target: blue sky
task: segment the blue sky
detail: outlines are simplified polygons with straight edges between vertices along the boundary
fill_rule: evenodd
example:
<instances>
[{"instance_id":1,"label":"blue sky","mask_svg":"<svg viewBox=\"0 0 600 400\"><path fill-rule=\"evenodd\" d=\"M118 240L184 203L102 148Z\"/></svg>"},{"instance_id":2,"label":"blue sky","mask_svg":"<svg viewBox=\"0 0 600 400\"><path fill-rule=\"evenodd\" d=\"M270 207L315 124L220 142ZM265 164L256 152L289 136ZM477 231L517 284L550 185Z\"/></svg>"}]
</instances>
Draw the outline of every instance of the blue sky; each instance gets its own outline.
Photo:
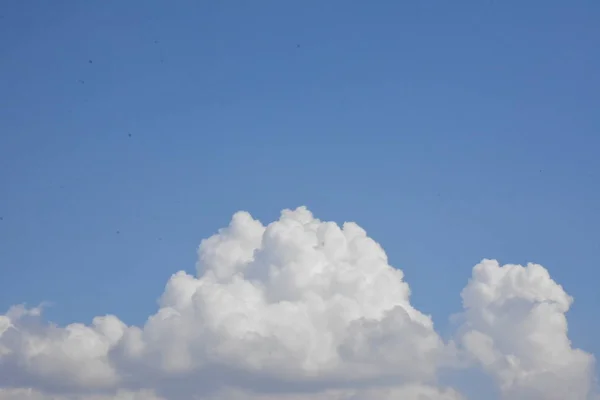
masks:
<instances>
[{"instance_id":1,"label":"blue sky","mask_svg":"<svg viewBox=\"0 0 600 400\"><path fill-rule=\"evenodd\" d=\"M443 332L450 314L460 311L460 294L475 264L485 257L508 263L539 262L576 299L568 319L574 344L600 356L600 322L594 317L600 304L598 263L600 214L599 110L600 106L600 4L592 1L574 1L356 2L205 2L179 1L176 6L157 1L37 2L5 1L0 12L0 185L0 309L19 303L51 302L46 317L57 322L90 321L94 316L113 312L129 323L141 324L156 308L156 301L170 275L181 268L193 272L198 243L228 223L233 212L245 209L264 222L276 219L281 209L307 205L319 219L358 222L388 253L391 263L405 271L416 307L430 314Z\"/></svg>"}]
</instances>

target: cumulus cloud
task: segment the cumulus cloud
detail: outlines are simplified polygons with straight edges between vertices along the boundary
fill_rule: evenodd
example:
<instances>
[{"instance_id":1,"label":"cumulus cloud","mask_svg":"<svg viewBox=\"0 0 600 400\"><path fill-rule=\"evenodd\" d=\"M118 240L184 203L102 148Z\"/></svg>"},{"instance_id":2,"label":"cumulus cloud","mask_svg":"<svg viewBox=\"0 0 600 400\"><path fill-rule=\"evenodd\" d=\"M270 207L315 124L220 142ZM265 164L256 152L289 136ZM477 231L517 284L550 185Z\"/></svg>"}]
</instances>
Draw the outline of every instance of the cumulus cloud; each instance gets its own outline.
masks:
<instances>
[{"instance_id":1,"label":"cumulus cloud","mask_svg":"<svg viewBox=\"0 0 600 400\"><path fill-rule=\"evenodd\" d=\"M500 266L496 260L484 260L474 267L472 278L462 293L464 309L464 324L458 336L467 353L497 381L500 389L506 398L530 400L588 399L592 388L594 369L594 359L592 355L573 348L567 334L567 320L565 315L574 300L553 280L545 268L537 264Z\"/></svg>"},{"instance_id":2,"label":"cumulus cloud","mask_svg":"<svg viewBox=\"0 0 600 400\"><path fill-rule=\"evenodd\" d=\"M114 316L95 317L90 325L76 324L61 327L43 322L40 309L11 308L0 320L0 399L71 400L145 399L352 400L390 399L423 400L458 400L464 398L457 390L439 385L440 369L467 365L479 367L496 381L503 399L588 399L592 394L594 357L570 346L565 315L573 300L553 281L543 267L533 264L523 267L485 260L474 268L471 280L463 291L462 324L452 341L446 343L436 332L431 318L410 305L410 290L401 270L389 265L385 251L355 223L338 224L318 220L304 206L294 210L284 210L278 220L266 226L244 211L236 213L227 227L200 243L196 276L179 271L171 277L159 302L159 309L142 327L128 326Z\"/></svg>"}]
</instances>

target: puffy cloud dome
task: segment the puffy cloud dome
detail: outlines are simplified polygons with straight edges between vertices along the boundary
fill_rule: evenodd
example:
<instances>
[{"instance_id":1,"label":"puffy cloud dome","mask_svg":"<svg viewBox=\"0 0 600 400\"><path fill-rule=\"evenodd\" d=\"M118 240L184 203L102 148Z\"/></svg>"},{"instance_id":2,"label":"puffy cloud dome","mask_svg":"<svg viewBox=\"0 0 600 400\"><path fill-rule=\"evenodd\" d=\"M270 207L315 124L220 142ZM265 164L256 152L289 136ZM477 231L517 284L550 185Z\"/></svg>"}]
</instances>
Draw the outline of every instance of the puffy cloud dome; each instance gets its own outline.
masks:
<instances>
[{"instance_id":1,"label":"puffy cloud dome","mask_svg":"<svg viewBox=\"0 0 600 400\"><path fill-rule=\"evenodd\" d=\"M573 301L541 265L501 265L488 259L475 266L472 277L462 293L463 303L462 324L453 340L446 344L435 331L431 318L410 305L410 290L400 270L389 265L385 251L355 223L338 224L318 220L304 206L295 210L284 210L278 220L265 226L245 212L236 213L227 227L200 243L196 277L179 271L170 278L159 303L161 308L141 327L127 326L115 316L95 317L91 325L74 324L62 328L42 322L40 310L13 306L0 320L0 399L100 399L290 399L365 400L369 399L456 400L465 398L455 390L439 385L438 372L444 365L459 368L465 364L447 362L456 357L482 369L494 379L504 399L560 399L587 400L592 394L594 357L570 345L565 314Z\"/></svg>"}]
</instances>

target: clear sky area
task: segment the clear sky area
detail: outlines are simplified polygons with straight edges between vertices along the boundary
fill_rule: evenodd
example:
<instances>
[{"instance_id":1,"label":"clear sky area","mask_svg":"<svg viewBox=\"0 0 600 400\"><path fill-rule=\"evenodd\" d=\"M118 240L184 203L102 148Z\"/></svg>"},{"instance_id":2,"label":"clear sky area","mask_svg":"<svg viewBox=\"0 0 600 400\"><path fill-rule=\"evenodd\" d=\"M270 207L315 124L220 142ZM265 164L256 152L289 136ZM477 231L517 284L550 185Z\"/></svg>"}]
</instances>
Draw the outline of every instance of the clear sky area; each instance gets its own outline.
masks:
<instances>
[{"instance_id":1,"label":"clear sky area","mask_svg":"<svg viewBox=\"0 0 600 400\"><path fill-rule=\"evenodd\" d=\"M249 399L318 400L425 399L597 400L595 357L600 356L599 284L600 212L600 3L596 1L252 1L4 1L0 5L0 400L119 400Z\"/></svg>"}]
</instances>

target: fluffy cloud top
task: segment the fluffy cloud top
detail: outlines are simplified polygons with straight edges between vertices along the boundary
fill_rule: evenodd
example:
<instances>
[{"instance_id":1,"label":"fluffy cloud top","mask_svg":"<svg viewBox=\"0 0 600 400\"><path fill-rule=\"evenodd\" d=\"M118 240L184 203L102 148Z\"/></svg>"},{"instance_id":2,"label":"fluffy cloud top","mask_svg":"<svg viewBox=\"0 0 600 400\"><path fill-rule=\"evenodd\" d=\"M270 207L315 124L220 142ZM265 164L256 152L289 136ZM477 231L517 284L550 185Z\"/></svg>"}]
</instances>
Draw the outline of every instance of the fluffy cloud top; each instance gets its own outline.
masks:
<instances>
[{"instance_id":1,"label":"fluffy cloud top","mask_svg":"<svg viewBox=\"0 0 600 400\"><path fill-rule=\"evenodd\" d=\"M385 251L355 223L338 224L317 220L305 207L283 211L279 220L265 226L245 212L235 213L229 226L200 244L196 277L179 271L168 281L157 313L149 318L143 327L127 326L115 316L96 317L90 326L75 323L62 328L42 321L40 310L14 307L0 317L0 399L73 400L201 399L262 400L369 400L373 399L456 400L464 398L457 390L439 385L438 373L444 368L479 367L497 383L499 394L503 399L552 400L557 399L589 400L593 394L594 360L592 355L572 347L567 335L566 313L573 301L541 265L501 265L488 259L475 266L471 279L462 293L463 302L462 323L451 342L444 342L436 332L431 318L415 309L410 302L410 291L401 271L389 265Z\"/></svg>"},{"instance_id":2,"label":"fluffy cloud top","mask_svg":"<svg viewBox=\"0 0 600 400\"><path fill-rule=\"evenodd\" d=\"M466 352L496 380L506 397L532 400L587 399L590 394L594 368L594 357L578 349L573 349L567 335L567 321L565 315L573 300L561 287L551 279L546 269L537 264L530 264L525 267L517 265L506 265L502 267L494 260L485 260L474 267L473 277L462 293L466 322L459 336Z\"/></svg>"}]
</instances>

